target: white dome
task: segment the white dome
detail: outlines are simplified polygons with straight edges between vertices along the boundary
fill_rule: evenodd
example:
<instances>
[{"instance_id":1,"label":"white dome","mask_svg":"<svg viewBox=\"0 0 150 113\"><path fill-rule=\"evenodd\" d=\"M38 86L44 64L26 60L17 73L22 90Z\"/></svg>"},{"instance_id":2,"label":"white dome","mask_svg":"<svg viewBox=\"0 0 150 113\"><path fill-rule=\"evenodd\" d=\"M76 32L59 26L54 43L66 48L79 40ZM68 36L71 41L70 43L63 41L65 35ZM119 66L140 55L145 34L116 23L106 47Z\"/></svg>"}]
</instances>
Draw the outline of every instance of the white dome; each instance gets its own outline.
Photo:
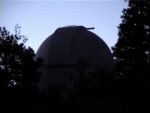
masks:
<instances>
[{"instance_id":1,"label":"white dome","mask_svg":"<svg viewBox=\"0 0 150 113\"><path fill-rule=\"evenodd\" d=\"M65 74L72 73L79 67L83 65L79 62L81 61L86 64L87 64L87 71L101 70L104 72L108 73L112 71L114 64L112 55L108 47L102 39L95 34L89 31L85 27L81 26L71 26L69 27L65 27L59 28L50 36L42 43L37 52L37 56L43 58L44 62L44 67L43 65L42 71L43 73L41 78L40 87L42 87L42 89L47 89L48 86L60 87L68 81L68 79L64 77Z\"/></svg>"}]
</instances>

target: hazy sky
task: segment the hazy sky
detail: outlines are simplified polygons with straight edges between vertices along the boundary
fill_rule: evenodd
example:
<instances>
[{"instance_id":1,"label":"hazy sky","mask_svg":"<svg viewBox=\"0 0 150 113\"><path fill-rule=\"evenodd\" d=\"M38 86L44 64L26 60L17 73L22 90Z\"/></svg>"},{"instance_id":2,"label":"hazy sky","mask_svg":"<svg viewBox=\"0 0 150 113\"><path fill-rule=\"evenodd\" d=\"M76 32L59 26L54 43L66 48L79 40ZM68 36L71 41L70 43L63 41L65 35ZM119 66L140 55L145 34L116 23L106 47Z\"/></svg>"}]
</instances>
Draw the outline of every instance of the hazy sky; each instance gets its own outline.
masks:
<instances>
[{"instance_id":1,"label":"hazy sky","mask_svg":"<svg viewBox=\"0 0 150 113\"><path fill-rule=\"evenodd\" d=\"M109 47L113 46L116 42L118 38L118 31L117 27L121 21L122 10L127 7L127 3L122 0L52 0L0 0L0 26L5 26L9 31L13 32L14 28L16 24L19 24L22 28L21 27L22 34L26 35L28 39L27 45L31 46L36 52L41 43L59 27L61 27L69 25L82 25L86 27L94 27L96 28L92 31L98 35L107 43Z\"/></svg>"}]
</instances>

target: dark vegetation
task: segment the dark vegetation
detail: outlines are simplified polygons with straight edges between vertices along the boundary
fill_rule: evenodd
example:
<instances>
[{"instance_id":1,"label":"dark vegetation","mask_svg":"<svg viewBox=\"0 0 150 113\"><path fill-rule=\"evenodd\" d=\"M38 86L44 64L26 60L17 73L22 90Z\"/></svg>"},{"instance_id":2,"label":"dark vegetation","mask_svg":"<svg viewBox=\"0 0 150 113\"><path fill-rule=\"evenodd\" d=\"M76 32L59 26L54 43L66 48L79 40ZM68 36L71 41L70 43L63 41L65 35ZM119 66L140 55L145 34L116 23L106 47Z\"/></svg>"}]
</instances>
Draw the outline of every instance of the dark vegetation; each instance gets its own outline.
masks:
<instances>
[{"instance_id":1,"label":"dark vegetation","mask_svg":"<svg viewBox=\"0 0 150 113\"><path fill-rule=\"evenodd\" d=\"M23 35L21 35L19 30L19 26L17 25L15 29L15 35L11 34L7 31L5 27L0 27L0 106L1 110L0 112L6 112L10 111L15 113L15 112L19 113L20 112L24 113L29 111L32 112L32 110L34 103L34 99L36 99L37 92L37 88L36 85L39 80L38 76L39 78L40 73L38 72L38 68L41 64L42 60L38 59L40 58L35 58L35 54L33 50L29 47L28 49L25 45L26 39Z\"/></svg>"},{"instance_id":2,"label":"dark vegetation","mask_svg":"<svg viewBox=\"0 0 150 113\"><path fill-rule=\"evenodd\" d=\"M122 21L122 23L118 26L119 32L118 34L119 38L117 42L113 48L112 48L115 61L116 65L116 69L115 74L117 80L116 84L117 92L116 97L117 95L117 102L119 106L120 111L127 112L133 111L143 112L147 112L149 104L148 104L150 100L150 92L149 94L150 88L150 36L150 1L146 0L128 0L129 4L128 3L128 8L123 10Z\"/></svg>"},{"instance_id":3,"label":"dark vegetation","mask_svg":"<svg viewBox=\"0 0 150 113\"><path fill-rule=\"evenodd\" d=\"M84 72L86 65L81 66L84 68L77 69L80 77L76 83L74 89L69 89L71 90L66 100L63 96L62 96L59 89L49 88L49 92L45 94L38 91L37 84L39 80L40 75L39 68L42 64L42 60L40 58L36 58L34 51L30 47L28 48L25 46L26 38L20 34L18 26L14 35L9 33L5 28L0 27L0 112L29 113L56 113L60 112L77 113L115 113L144 112L149 112L150 92L150 1L146 0L128 0L129 4L128 8L123 10L122 21L118 28L119 32L118 34L119 38L116 44L112 48L115 61L115 70L113 74L107 75L101 72L97 71L89 74L90 78L84 77L87 76Z\"/></svg>"}]
</instances>

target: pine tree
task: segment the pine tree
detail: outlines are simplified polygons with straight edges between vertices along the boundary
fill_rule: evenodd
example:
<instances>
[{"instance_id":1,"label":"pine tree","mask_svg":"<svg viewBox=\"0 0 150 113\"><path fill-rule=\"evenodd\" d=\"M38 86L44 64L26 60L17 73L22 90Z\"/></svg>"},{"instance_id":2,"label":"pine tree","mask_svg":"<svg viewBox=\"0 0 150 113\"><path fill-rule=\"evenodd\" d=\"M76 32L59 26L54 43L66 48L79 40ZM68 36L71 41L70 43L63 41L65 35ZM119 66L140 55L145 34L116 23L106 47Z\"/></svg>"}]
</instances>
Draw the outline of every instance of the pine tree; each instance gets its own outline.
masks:
<instances>
[{"instance_id":1,"label":"pine tree","mask_svg":"<svg viewBox=\"0 0 150 113\"><path fill-rule=\"evenodd\" d=\"M150 1L146 0L129 0L129 3L128 8L123 10L123 15L121 16L122 20L122 22L119 26L119 34L118 32L119 37L118 41L114 47L112 48L114 56L116 62L116 66L119 78L123 78L135 80L150 80L150 78L148 74L150 69Z\"/></svg>"},{"instance_id":2,"label":"pine tree","mask_svg":"<svg viewBox=\"0 0 150 113\"><path fill-rule=\"evenodd\" d=\"M148 102L150 99L150 93L148 92L150 88L150 1L148 0L127 0L128 2L128 8L123 10L122 21L122 23L118 26L119 32L118 34L119 38L117 42L113 48L112 48L115 61L116 65L116 72L117 86L116 84L117 90L116 89L117 98L117 103L119 103L118 108L122 112L135 112L135 110L139 111L148 110L148 106L149 106Z\"/></svg>"}]
</instances>

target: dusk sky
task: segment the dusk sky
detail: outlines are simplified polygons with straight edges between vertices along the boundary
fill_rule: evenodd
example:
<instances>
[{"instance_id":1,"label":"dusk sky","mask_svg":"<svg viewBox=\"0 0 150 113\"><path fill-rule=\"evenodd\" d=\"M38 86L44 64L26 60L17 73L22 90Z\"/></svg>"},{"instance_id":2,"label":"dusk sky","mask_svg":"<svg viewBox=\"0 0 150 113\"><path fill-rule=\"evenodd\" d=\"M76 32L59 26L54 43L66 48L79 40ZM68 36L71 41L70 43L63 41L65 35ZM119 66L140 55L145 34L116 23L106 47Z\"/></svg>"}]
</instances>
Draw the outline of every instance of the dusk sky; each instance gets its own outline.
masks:
<instances>
[{"instance_id":1,"label":"dusk sky","mask_svg":"<svg viewBox=\"0 0 150 113\"><path fill-rule=\"evenodd\" d=\"M123 0L52 0L0 0L0 26L5 26L9 31L14 32L14 28L16 24L18 24L22 27L21 30L21 34L23 34L28 37L27 45L33 48L36 52L41 43L59 27L61 27L71 25L81 25L87 27L94 27L95 29L91 31L93 32L100 36L106 43L109 47L112 47L116 42L118 38L118 30L117 26L121 23L121 19L120 17L122 14L122 10L127 7L127 3Z\"/></svg>"}]
</instances>

